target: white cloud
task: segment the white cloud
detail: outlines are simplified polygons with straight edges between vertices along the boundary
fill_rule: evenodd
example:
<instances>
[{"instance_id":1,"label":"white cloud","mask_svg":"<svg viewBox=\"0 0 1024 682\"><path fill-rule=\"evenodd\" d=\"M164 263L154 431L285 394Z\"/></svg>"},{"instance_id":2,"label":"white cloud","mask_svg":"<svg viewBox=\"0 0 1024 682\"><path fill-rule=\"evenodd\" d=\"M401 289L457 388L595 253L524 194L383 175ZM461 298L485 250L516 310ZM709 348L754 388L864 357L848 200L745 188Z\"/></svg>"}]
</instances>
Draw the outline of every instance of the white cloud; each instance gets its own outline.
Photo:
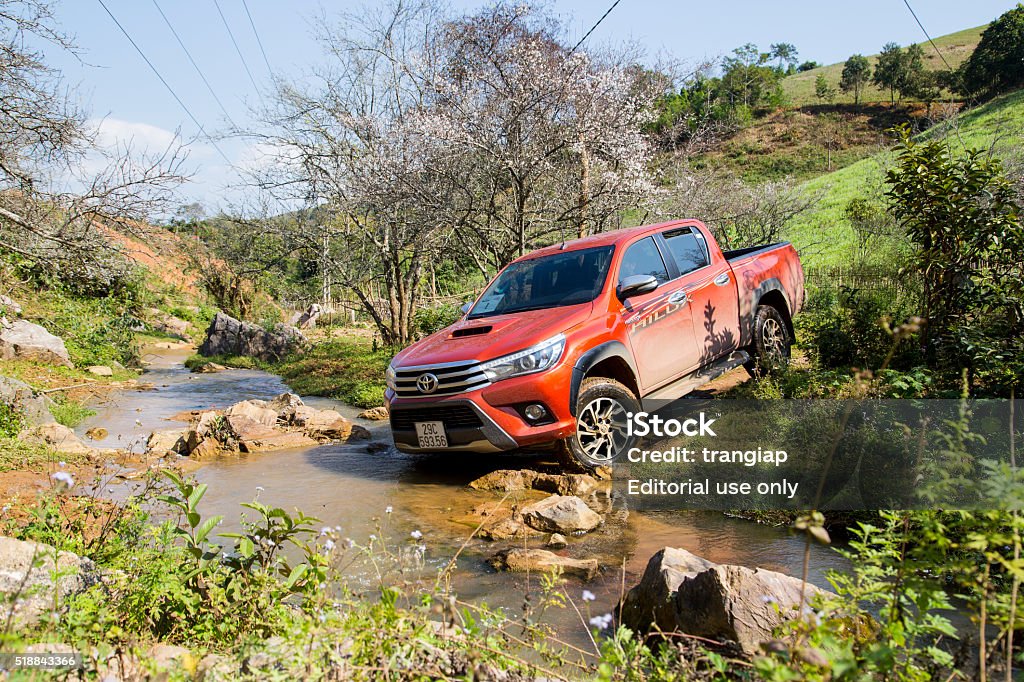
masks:
<instances>
[{"instance_id":1,"label":"white cloud","mask_svg":"<svg viewBox=\"0 0 1024 682\"><path fill-rule=\"evenodd\" d=\"M126 121L114 118L92 119L88 122L89 127L95 131L98 146L111 150L128 146L140 151L161 152L173 144L178 137L176 133L147 123Z\"/></svg>"}]
</instances>

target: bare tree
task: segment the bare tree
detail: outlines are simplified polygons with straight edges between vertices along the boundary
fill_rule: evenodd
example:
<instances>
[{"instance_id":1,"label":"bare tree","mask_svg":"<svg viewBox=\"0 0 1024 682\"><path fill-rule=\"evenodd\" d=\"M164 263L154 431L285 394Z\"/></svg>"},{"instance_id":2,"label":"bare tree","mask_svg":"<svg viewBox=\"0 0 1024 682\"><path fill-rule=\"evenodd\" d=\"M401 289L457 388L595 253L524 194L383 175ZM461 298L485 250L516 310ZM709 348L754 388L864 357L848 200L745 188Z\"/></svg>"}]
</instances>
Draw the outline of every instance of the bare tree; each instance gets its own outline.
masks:
<instances>
[{"instance_id":1,"label":"bare tree","mask_svg":"<svg viewBox=\"0 0 1024 682\"><path fill-rule=\"evenodd\" d=\"M817 197L805 194L796 184L788 180L772 181L756 185L748 183L725 171L701 170L681 168L673 180L672 188L661 205L661 211L666 217L699 216L712 230L724 248L738 248L780 241L787 222L815 204Z\"/></svg>"},{"instance_id":2,"label":"bare tree","mask_svg":"<svg viewBox=\"0 0 1024 682\"><path fill-rule=\"evenodd\" d=\"M30 36L62 49L74 50L70 40L55 27L51 5L43 0L0 0L0 142L0 248L20 255L32 263L66 277L82 278L100 284L118 275L124 264L115 257L104 229L111 227L138 233L144 221L184 179L180 171L185 157L177 143L157 154L138 154L128 145L115 150L101 150L95 146L95 131L87 126L84 113L77 108L62 84L60 74L45 64L42 53L25 48ZM82 162L86 154L100 155L106 161L99 173L84 173ZM74 186L71 191L56 188Z\"/></svg>"},{"instance_id":3,"label":"bare tree","mask_svg":"<svg viewBox=\"0 0 1024 682\"><path fill-rule=\"evenodd\" d=\"M655 191L648 167L653 151L641 128L652 118L653 82L635 65L637 54L628 50L600 55L571 49L561 42L562 27L553 16L527 6L499 3L478 13L449 23L440 41L445 64L429 83L432 106L420 117L426 132L457 152L462 164L455 195L459 232L482 272L493 271L535 247L568 236L579 236L615 227L623 209L637 206Z\"/></svg>"}]
</instances>

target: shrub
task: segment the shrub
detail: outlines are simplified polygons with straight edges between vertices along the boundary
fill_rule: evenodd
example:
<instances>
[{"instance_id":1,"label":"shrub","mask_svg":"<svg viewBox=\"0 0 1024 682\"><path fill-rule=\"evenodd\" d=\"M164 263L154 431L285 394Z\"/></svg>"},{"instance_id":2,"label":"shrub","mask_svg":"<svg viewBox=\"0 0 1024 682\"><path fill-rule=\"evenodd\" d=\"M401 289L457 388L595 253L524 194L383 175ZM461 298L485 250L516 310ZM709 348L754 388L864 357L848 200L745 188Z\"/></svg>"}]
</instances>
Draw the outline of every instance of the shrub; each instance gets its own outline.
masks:
<instances>
[{"instance_id":1,"label":"shrub","mask_svg":"<svg viewBox=\"0 0 1024 682\"><path fill-rule=\"evenodd\" d=\"M463 316L459 306L452 304L443 304L443 305L431 308L421 308L414 314L414 323L417 334L421 336L427 336L455 323Z\"/></svg>"},{"instance_id":2,"label":"shrub","mask_svg":"<svg viewBox=\"0 0 1024 682\"><path fill-rule=\"evenodd\" d=\"M812 351L819 365L827 368L846 367L877 368L882 366L893 347L893 338L886 326L886 320L901 322L915 313L916 297L907 294L889 295L845 287L837 291L819 291L810 296L805 314L797 318L798 332ZM902 340L888 365L895 367L909 367L919 363L919 353L915 344Z\"/></svg>"},{"instance_id":3,"label":"shrub","mask_svg":"<svg viewBox=\"0 0 1024 682\"><path fill-rule=\"evenodd\" d=\"M0 403L0 437L13 438L19 434L25 425L25 420L23 412L12 405L5 403Z\"/></svg>"}]
</instances>

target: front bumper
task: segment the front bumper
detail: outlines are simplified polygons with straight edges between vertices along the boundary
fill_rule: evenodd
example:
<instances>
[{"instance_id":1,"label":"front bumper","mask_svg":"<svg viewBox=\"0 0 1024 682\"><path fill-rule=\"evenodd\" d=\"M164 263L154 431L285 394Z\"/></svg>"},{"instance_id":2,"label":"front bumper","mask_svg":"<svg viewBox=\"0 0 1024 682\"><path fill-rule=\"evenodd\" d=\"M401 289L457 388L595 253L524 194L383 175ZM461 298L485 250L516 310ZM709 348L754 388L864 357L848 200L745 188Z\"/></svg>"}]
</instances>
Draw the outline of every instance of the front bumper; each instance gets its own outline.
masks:
<instances>
[{"instance_id":1,"label":"front bumper","mask_svg":"<svg viewBox=\"0 0 1024 682\"><path fill-rule=\"evenodd\" d=\"M449 446L445 451L498 452L516 449L519 445L506 431L470 400L449 400L441 402L425 404L419 402L404 406L393 404L390 409L390 419L395 445L400 451L415 453L437 451L419 447L415 425L416 421L440 421L445 424L445 430Z\"/></svg>"},{"instance_id":2,"label":"front bumper","mask_svg":"<svg viewBox=\"0 0 1024 682\"><path fill-rule=\"evenodd\" d=\"M547 445L575 434L575 420L568 410L568 395L572 368L570 363L563 363L549 371L505 380L471 391L438 397L399 397L389 389L386 394L389 403L391 427L396 447L403 452L470 452L491 453ZM419 447L415 424L421 421L442 421L450 447L443 449ZM529 424L517 408L532 401L543 404L551 415L551 420L543 424Z\"/></svg>"}]
</instances>

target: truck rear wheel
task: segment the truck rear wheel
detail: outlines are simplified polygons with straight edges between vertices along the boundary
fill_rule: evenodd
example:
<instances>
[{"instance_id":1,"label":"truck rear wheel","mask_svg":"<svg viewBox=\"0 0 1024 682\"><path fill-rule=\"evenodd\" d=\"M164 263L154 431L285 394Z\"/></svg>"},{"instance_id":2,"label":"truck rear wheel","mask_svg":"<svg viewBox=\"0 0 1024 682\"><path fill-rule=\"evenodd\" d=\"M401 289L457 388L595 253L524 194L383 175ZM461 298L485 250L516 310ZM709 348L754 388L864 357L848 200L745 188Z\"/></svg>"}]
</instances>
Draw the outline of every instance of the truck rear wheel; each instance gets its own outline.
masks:
<instances>
[{"instance_id":1,"label":"truck rear wheel","mask_svg":"<svg viewBox=\"0 0 1024 682\"><path fill-rule=\"evenodd\" d=\"M774 306L762 305L757 308L753 323L753 343L750 347L751 360L743 365L751 376L756 378L774 373L786 366L790 359L793 340L782 314Z\"/></svg>"},{"instance_id":2,"label":"truck rear wheel","mask_svg":"<svg viewBox=\"0 0 1024 682\"><path fill-rule=\"evenodd\" d=\"M627 387L611 378L601 377L591 377L583 380L576 405L577 432L565 442L567 451L577 463L588 468L612 465L616 456L627 448L631 439L627 431L628 414L638 412L640 408L637 398Z\"/></svg>"}]
</instances>

